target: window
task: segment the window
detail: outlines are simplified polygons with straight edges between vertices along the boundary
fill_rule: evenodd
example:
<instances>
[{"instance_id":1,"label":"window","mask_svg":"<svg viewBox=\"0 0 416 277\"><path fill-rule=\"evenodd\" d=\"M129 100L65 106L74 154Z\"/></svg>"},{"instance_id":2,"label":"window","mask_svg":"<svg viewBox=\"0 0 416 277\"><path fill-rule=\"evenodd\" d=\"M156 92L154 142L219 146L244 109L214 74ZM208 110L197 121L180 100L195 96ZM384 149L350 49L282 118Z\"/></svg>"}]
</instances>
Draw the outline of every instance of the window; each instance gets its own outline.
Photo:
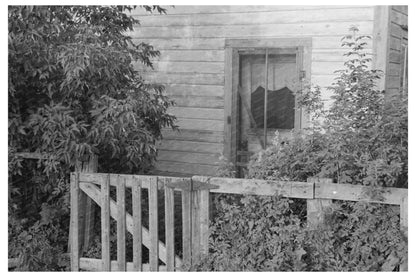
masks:
<instances>
[{"instance_id":1,"label":"window","mask_svg":"<svg viewBox=\"0 0 416 277\"><path fill-rule=\"evenodd\" d=\"M244 158L269 144L276 131L284 135L295 129L299 129L303 127L305 120L301 110L297 107L295 96L296 92L301 89L305 77L310 78L310 55L311 39L295 39L288 39L226 40L226 58L225 111L227 122L225 129L225 152L230 161L243 164L248 160ZM264 93L267 85L267 94Z\"/></svg>"}]
</instances>

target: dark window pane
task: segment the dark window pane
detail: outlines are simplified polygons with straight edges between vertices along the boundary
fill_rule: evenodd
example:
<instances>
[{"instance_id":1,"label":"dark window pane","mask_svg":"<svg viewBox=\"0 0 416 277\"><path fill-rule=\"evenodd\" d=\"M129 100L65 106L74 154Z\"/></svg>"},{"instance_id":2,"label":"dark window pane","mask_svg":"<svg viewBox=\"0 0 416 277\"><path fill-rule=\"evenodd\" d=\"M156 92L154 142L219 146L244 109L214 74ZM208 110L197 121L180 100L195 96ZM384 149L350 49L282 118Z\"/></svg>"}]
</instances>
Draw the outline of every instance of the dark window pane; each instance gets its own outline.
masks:
<instances>
[{"instance_id":1,"label":"dark window pane","mask_svg":"<svg viewBox=\"0 0 416 277\"><path fill-rule=\"evenodd\" d=\"M267 118L267 128L280 129L294 129L295 103L295 99L294 95L292 91L286 87L278 90L272 91L268 90ZM255 121L258 128L263 128L264 124L264 89L261 85L251 94L251 111L253 115Z\"/></svg>"}]
</instances>

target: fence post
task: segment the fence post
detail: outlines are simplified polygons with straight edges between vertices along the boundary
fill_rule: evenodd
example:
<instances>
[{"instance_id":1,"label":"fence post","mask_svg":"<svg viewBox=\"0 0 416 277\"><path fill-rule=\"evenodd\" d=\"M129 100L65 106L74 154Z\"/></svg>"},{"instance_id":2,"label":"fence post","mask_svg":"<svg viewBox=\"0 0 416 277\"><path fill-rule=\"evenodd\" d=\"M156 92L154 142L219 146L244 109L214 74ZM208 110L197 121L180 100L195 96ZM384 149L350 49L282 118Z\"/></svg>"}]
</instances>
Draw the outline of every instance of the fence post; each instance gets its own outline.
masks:
<instances>
[{"instance_id":1,"label":"fence post","mask_svg":"<svg viewBox=\"0 0 416 277\"><path fill-rule=\"evenodd\" d=\"M91 238L93 237L95 205L91 199L85 193L81 191L79 197L79 221L78 225L79 231L79 241L80 245L79 249L80 253L87 249L91 242ZM98 172L98 155L91 155L84 161L77 161L75 168L76 172ZM70 220L69 233L72 234L72 220ZM71 241L69 238L68 243L68 249L71 249Z\"/></svg>"},{"instance_id":2,"label":"fence post","mask_svg":"<svg viewBox=\"0 0 416 277\"><path fill-rule=\"evenodd\" d=\"M192 245L191 227L192 217L192 183L189 178L189 181L185 181L186 185L186 188L182 190L182 224L183 232L182 230L183 254L183 265L191 265Z\"/></svg>"},{"instance_id":3,"label":"fence post","mask_svg":"<svg viewBox=\"0 0 416 277\"><path fill-rule=\"evenodd\" d=\"M307 202L307 219L308 227L314 229L321 223L323 222L324 218L324 210L331 205L332 201L333 200L325 199L308 199ZM326 178L308 178L307 181L310 182L325 184L330 184L332 183L332 179ZM316 197L314 194L314 198Z\"/></svg>"},{"instance_id":4,"label":"fence post","mask_svg":"<svg viewBox=\"0 0 416 277\"><path fill-rule=\"evenodd\" d=\"M400 210L400 226L407 238L408 236L408 196L406 195L401 199ZM404 263L400 265L400 271L408 271L408 257L406 257L406 259Z\"/></svg>"},{"instance_id":5,"label":"fence post","mask_svg":"<svg viewBox=\"0 0 416 277\"><path fill-rule=\"evenodd\" d=\"M210 195L209 191L210 187L205 181L195 180L192 177L192 202L191 200L192 206L191 210L192 214L191 240L192 244L192 264L198 261L201 257L201 255L208 254L209 225L210 207Z\"/></svg>"}]
</instances>

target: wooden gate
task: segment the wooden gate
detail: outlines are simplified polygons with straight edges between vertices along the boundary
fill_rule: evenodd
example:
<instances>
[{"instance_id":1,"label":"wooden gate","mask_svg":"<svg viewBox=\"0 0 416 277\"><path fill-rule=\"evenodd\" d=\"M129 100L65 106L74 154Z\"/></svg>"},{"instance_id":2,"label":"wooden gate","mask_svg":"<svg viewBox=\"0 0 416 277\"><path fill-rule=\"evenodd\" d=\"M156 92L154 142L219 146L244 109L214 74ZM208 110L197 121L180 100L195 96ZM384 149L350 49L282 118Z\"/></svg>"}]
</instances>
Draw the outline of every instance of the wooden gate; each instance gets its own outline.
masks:
<instances>
[{"instance_id":1,"label":"wooden gate","mask_svg":"<svg viewBox=\"0 0 416 277\"><path fill-rule=\"evenodd\" d=\"M71 174L71 271L77 271L81 270L98 271L175 271L182 265L188 265L197 259L201 253L207 253L208 249L209 197L209 186L196 181L192 182L192 178L183 178L151 176L89 173L81 173L77 172ZM102 259L95 259L81 257L81 253L79 237L79 207L81 192L85 194L101 207L101 247ZM175 215L174 196L175 190L181 193L182 218L182 258L175 254L174 214ZM165 223L165 243L159 240L158 233L158 193L161 189L164 195ZM117 261L111 261L110 255L110 217L117 221ZM142 192L148 190L149 228L144 227L142 223ZM133 262L126 262L126 231L133 235ZM132 215L126 211L126 188L131 189ZM142 245L149 249L149 263L142 264ZM110 187L116 187L116 202L110 196Z\"/></svg>"},{"instance_id":2,"label":"wooden gate","mask_svg":"<svg viewBox=\"0 0 416 277\"><path fill-rule=\"evenodd\" d=\"M249 179L235 179L214 177L194 176L190 178L108 174L78 172L71 175L71 246L71 271L86 270L103 271L172 271L180 269L181 265L190 265L197 260L201 254L208 253L209 223L209 193L256 195L272 196L278 194L284 197L304 199L307 201L307 228L315 228L322 221L325 208L331 206L332 200L357 201L395 205L400 207L400 225L407 237L408 215L408 189L394 188L381 188L377 200L365 193L368 187L348 184L335 184L328 179L310 178L308 182L276 181ZM79 205L82 192L98 204L101 208L101 233L102 259L91 259L80 256L79 221ZM174 221L175 209L174 200L175 192L181 196L182 218L181 222L182 234L182 258L175 254L175 243ZM158 191L162 191L164 195L165 243L159 240L158 233ZM117 261L111 261L110 255L110 217L117 221ZM148 190L149 228L143 226L141 209L143 200L142 193ZM132 234L133 242L133 257L132 262L126 262L126 231ZM132 214L126 212L126 189L131 190ZM142 244L149 250L149 263L142 264ZM407 271L407 258L404 263L400 265L400 270ZM116 195L115 201L110 197L110 187L114 187L112 193ZM386 261L386 270L391 270L389 262ZM390 256L394 257L393 251Z\"/></svg>"}]
</instances>

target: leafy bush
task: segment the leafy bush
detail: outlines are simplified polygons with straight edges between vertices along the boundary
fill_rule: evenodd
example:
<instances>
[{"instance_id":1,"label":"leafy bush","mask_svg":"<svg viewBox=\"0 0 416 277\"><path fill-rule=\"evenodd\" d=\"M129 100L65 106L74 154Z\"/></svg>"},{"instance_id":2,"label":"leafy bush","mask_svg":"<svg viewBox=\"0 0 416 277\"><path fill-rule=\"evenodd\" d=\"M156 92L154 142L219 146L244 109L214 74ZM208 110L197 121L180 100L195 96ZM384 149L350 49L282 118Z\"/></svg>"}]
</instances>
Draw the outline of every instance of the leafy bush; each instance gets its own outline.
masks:
<instances>
[{"instance_id":1,"label":"leafy bush","mask_svg":"<svg viewBox=\"0 0 416 277\"><path fill-rule=\"evenodd\" d=\"M161 54L150 45L136 42L126 34L140 22L125 13L134 7L126 6L8 6L8 48L9 158L9 188L12 193L9 203L12 208L9 220L14 223L24 221L23 230L32 236L19 237L13 232L11 238L23 242L13 245L12 257L20 257L25 270L55 270L55 261L45 258L52 253L48 245L60 251L67 251L65 243L53 239L41 223L41 212L47 212L51 218L58 215L63 219L59 224L53 220L49 225L51 229L59 229L59 234L67 233L69 229L68 183L70 174L77 162L92 154L98 155L100 172L127 173L144 173L150 169L157 156L155 144L161 137L161 128L174 127L175 117L166 112L173 103L163 92L163 86L147 83L135 69L134 63L141 63L152 68L151 59ZM19 152L34 152L44 154L46 158L38 161L24 160L15 154ZM157 6L143 6L148 11L166 12ZM31 257L40 261L31 262L23 257ZM25 248L38 249L32 253Z\"/></svg>"},{"instance_id":2,"label":"leafy bush","mask_svg":"<svg viewBox=\"0 0 416 277\"><path fill-rule=\"evenodd\" d=\"M299 103L311 116L311 123L309 128L298 133L293 133L292 138L280 139L278 135L273 146L259 153L252 158L249 164L248 178L305 180L309 177L317 176L333 179L337 182L365 185L372 187L407 187L408 171L408 130L407 107L407 92L389 97L389 101L385 101L385 92L377 89L377 82L382 72L370 69L368 54L363 51L368 36L356 36L357 29L352 28L353 35L344 37L342 45L351 48L346 54L350 59L345 64L345 69L336 71L338 75L334 84L328 88L332 93L331 104L328 109L324 104L321 95L321 89L317 87L299 93L298 98Z\"/></svg>"},{"instance_id":3,"label":"leafy bush","mask_svg":"<svg viewBox=\"0 0 416 277\"><path fill-rule=\"evenodd\" d=\"M327 213L323 224L317 230L311 230L305 227L306 222L301 221L291 206L292 201L278 196L270 197L263 197L245 196L239 201L223 196L217 200L215 221L211 223L211 232L209 244L209 253L187 270L198 271L378 271L385 270L390 271L397 268L407 257L407 242L399 228L399 219L397 211L390 206L385 205L345 202L335 203Z\"/></svg>"}]
</instances>

